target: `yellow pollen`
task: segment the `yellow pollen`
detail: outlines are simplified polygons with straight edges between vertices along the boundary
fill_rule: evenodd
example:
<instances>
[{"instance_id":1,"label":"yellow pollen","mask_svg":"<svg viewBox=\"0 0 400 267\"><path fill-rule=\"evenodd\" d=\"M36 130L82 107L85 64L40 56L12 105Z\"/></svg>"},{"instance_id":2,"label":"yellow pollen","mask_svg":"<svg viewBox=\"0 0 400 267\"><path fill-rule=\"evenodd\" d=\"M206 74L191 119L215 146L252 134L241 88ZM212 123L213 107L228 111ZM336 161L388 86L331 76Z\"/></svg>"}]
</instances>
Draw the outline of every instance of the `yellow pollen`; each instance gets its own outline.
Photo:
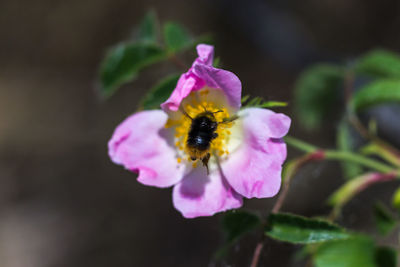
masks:
<instances>
[{"instance_id":1,"label":"yellow pollen","mask_svg":"<svg viewBox=\"0 0 400 267\"><path fill-rule=\"evenodd\" d=\"M191 93L181 105L181 107L191 118L195 118L199 115L207 111L213 113L215 120L218 124L217 128L215 132L218 136L211 141L209 153L221 156L230 154L227 147L231 133L230 129L234 123L233 121L227 121L225 120L231 117L227 109L207 99L210 92L207 88L199 91ZM190 161L194 151L190 151L186 144L188 136L191 126L192 120L186 116L181 111L179 114L174 120L169 119L165 125L165 128L174 127L175 146L184 153L185 157ZM183 161L181 157L178 157L176 162L180 163ZM193 162L193 167L197 167L197 161ZM198 160L202 160L199 157Z\"/></svg>"}]
</instances>

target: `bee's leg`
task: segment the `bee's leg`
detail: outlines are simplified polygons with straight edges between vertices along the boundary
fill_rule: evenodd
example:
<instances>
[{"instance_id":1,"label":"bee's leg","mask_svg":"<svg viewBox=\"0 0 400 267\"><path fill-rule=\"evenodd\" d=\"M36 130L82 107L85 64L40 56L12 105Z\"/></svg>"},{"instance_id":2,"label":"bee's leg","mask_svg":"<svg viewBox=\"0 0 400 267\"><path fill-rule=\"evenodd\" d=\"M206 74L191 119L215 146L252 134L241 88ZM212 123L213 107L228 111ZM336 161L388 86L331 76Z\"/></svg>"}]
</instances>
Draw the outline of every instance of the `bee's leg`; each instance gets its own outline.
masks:
<instances>
[{"instance_id":1,"label":"bee's leg","mask_svg":"<svg viewBox=\"0 0 400 267\"><path fill-rule=\"evenodd\" d=\"M179 109L182 113L183 115L184 113L184 117L185 116L191 120L193 120L193 118L186 112L182 106L180 106Z\"/></svg>"},{"instance_id":2,"label":"bee's leg","mask_svg":"<svg viewBox=\"0 0 400 267\"><path fill-rule=\"evenodd\" d=\"M209 175L208 160L209 162L210 157L210 153L206 153L208 154L204 157L202 159L203 166L205 166L207 170L207 175Z\"/></svg>"},{"instance_id":3,"label":"bee's leg","mask_svg":"<svg viewBox=\"0 0 400 267\"><path fill-rule=\"evenodd\" d=\"M218 133L213 133L212 138L213 139L217 138L218 137Z\"/></svg>"}]
</instances>

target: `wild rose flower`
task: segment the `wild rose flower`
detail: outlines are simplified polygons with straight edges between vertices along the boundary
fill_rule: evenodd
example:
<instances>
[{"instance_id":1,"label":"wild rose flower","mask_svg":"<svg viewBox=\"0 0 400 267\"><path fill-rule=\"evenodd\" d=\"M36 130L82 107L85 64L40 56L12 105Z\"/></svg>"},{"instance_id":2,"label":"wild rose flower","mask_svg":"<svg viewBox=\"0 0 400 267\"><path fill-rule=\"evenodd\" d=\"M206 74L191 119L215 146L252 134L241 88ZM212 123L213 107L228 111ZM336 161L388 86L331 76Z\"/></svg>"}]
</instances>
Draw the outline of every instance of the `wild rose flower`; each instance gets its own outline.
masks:
<instances>
[{"instance_id":1,"label":"wild rose flower","mask_svg":"<svg viewBox=\"0 0 400 267\"><path fill-rule=\"evenodd\" d=\"M235 74L212 66L214 50L212 46L202 44L197 46L198 57L188 71L181 76L173 93L161 106L162 110L141 111L130 116L118 126L108 144L109 155L114 163L122 165L129 170L138 173L138 181L146 185L161 187L173 187L173 205L187 218L202 216L210 216L218 212L241 207L243 198L262 198L275 196L280 189L282 165L286 157L286 146L282 138L287 134L290 124L290 118L283 114L276 113L270 110L258 108L241 108L241 82ZM217 125L206 152L193 149L188 143L188 137L195 117L206 116L210 121L214 121ZM210 156L209 163L205 162L208 152Z\"/></svg>"}]
</instances>

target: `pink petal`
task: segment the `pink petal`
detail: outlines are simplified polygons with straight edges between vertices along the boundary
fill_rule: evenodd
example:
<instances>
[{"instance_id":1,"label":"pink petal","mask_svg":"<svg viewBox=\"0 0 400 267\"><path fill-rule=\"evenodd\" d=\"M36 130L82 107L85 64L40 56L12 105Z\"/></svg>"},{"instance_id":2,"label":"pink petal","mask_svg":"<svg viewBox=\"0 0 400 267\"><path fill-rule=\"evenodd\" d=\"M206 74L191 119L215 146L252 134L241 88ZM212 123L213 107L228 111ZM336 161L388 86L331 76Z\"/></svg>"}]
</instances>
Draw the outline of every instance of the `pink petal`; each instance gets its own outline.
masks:
<instances>
[{"instance_id":1,"label":"pink petal","mask_svg":"<svg viewBox=\"0 0 400 267\"><path fill-rule=\"evenodd\" d=\"M225 174L227 180L236 192L248 198L254 197L259 198L271 197L277 194L280 189L282 164L286 158L286 145L281 138L288 132L290 125L290 118L283 114L278 114L266 109L252 108L248 108L239 113L242 119L242 123L244 139L243 142L237 150L232 153L226 161L222 163L222 168Z\"/></svg>"},{"instance_id":2,"label":"pink petal","mask_svg":"<svg viewBox=\"0 0 400 267\"><path fill-rule=\"evenodd\" d=\"M173 188L173 202L176 209L180 211L185 218L192 218L202 216L211 216L215 213L235 208L239 208L242 204L242 198L226 183L225 179L218 170L211 172L208 176L204 167L197 167L184 177L184 179Z\"/></svg>"},{"instance_id":3,"label":"pink petal","mask_svg":"<svg viewBox=\"0 0 400 267\"><path fill-rule=\"evenodd\" d=\"M291 121L289 117L284 114L280 113L276 113L272 111L267 109L255 108L248 108L242 110L240 116L244 118L244 123L253 130L261 141L265 140L268 138L281 138L285 136L288 132L290 127Z\"/></svg>"},{"instance_id":4,"label":"pink petal","mask_svg":"<svg viewBox=\"0 0 400 267\"><path fill-rule=\"evenodd\" d=\"M168 129L164 128L167 118L167 114L160 110L138 112L132 115L123 121L116 129L108 145L110 157L114 163L119 164L132 171L139 172L138 181L146 185L161 187L168 187L174 185L182 179L184 171L184 166L177 163L175 147L173 143L173 133Z\"/></svg>"},{"instance_id":5,"label":"pink petal","mask_svg":"<svg viewBox=\"0 0 400 267\"><path fill-rule=\"evenodd\" d=\"M196 47L199 58L198 56L198 61L199 61L207 65L212 65L214 54L214 47L210 45L202 44L200 44Z\"/></svg>"},{"instance_id":6,"label":"pink petal","mask_svg":"<svg viewBox=\"0 0 400 267\"><path fill-rule=\"evenodd\" d=\"M214 51L212 46L201 44L197 46L198 57L194 62L191 68L185 73L181 75L176 87L169 98L165 102L160 105L164 111L178 111L181 101L192 92L203 88L207 86L214 89L219 89L223 91L233 109L238 110L241 105L241 83L238 77L231 72L224 70L212 67L213 53Z\"/></svg>"},{"instance_id":7,"label":"pink petal","mask_svg":"<svg viewBox=\"0 0 400 267\"><path fill-rule=\"evenodd\" d=\"M176 87L169 98L165 102L160 105L162 109L167 112L168 110L177 111L179 108L181 101L186 97L194 90L200 89L205 86L204 81L199 78L192 73L191 68L188 72L181 75Z\"/></svg>"},{"instance_id":8,"label":"pink petal","mask_svg":"<svg viewBox=\"0 0 400 267\"><path fill-rule=\"evenodd\" d=\"M198 77L205 82L206 85L212 88L216 88L222 90L226 96L231 106L236 109L239 109L241 105L241 92L242 88L241 83L239 79L236 75L231 72L225 70L219 69L203 64L194 64L193 69L193 73Z\"/></svg>"}]
</instances>

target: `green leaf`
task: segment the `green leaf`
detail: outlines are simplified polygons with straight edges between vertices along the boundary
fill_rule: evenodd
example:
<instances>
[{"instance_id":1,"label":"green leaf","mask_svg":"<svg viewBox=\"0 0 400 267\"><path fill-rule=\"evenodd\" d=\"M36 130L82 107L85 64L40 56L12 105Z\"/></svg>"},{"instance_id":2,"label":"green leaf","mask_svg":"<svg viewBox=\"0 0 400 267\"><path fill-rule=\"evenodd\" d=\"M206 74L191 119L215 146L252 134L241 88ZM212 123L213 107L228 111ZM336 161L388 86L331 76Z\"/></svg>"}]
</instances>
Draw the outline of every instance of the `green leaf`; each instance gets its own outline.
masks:
<instances>
[{"instance_id":1,"label":"green leaf","mask_svg":"<svg viewBox=\"0 0 400 267\"><path fill-rule=\"evenodd\" d=\"M174 74L167 77L160 82L151 89L148 92L144 97L141 102L140 107L146 110L151 109L156 109L160 108L160 104L164 102L170 95L175 88L177 84L177 82L180 76L179 74Z\"/></svg>"},{"instance_id":2,"label":"green leaf","mask_svg":"<svg viewBox=\"0 0 400 267\"><path fill-rule=\"evenodd\" d=\"M372 106L384 103L391 103L395 102L400 103L400 80L386 79L381 80L377 80L370 83L354 94L351 102L351 106L352 110L357 112Z\"/></svg>"},{"instance_id":3,"label":"green leaf","mask_svg":"<svg viewBox=\"0 0 400 267\"><path fill-rule=\"evenodd\" d=\"M374 251L375 253L373 240L365 237L356 237L346 240L334 241L325 243L318 247L313 259L316 267L379 267L375 264Z\"/></svg>"},{"instance_id":4,"label":"green leaf","mask_svg":"<svg viewBox=\"0 0 400 267\"><path fill-rule=\"evenodd\" d=\"M351 135L349 125L343 121L339 124L339 126L337 132L337 146L339 150L344 151L350 151L350 152L355 150L354 139L355 138ZM358 164L353 163L349 162L341 162L342 169L344 174L345 178L350 179L355 177L359 175L362 171L362 167Z\"/></svg>"},{"instance_id":5,"label":"green leaf","mask_svg":"<svg viewBox=\"0 0 400 267\"><path fill-rule=\"evenodd\" d=\"M266 108L281 107L285 107L289 104L287 102L271 101L266 101L259 106L262 108Z\"/></svg>"},{"instance_id":6,"label":"green leaf","mask_svg":"<svg viewBox=\"0 0 400 267\"><path fill-rule=\"evenodd\" d=\"M139 26L138 36L138 40L142 42L146 42L156 44L158 40L159 25L157 17L155 12L153 11L149 11L143 19Z\"/></svg>"},{"instance_id":7,"label":"green leaf","mask_svg":"<svg viewBox=\"0 0 400 267\"><path fill-rule=\"evenodd\" d=\"M396 227L397 223L395 219L388 208L384 206L381 202L379 202L374 205L374 212L375 222L379 232L383 235L387 235L389 233Z\"/></svg>"},{"instance_id":8,"label":"green leaf","mask_svg":"<svg viewBox=\"0 0 400 267\"><path fill-rule=\"evenodd\" d=\"M262 99L264 98L259 97L255 97L250 99L250 95L246 95L242 97L241 102L243 105L243 107L249 107L268 108L279 107L283 107L287 106L287 103L285 102L273 101L266 101Z\"/></svg>"},{"instance_id":9,"label":"green leaf","mask_svg":"<svg viewBox=\"0 0 400 267\"><path fill-rule=\"evenodd\" d=\"M193 44L193 40L192 39L185 29L180 25L176 23L170 22L169 22L164 25L164 38L166 46L168 51L173 52L177 52L192 45Z\"/></svg>"},{"instance_id":10,"label":"green leaf","mask_svg":"<svg viewBox=\"0 0 400 267\"><path fill-rule=\"evenodd\" d=\"M243 234L252 230L259 226L261 222L258 216L247 212L241 211L237 211L233 212L228 212L223 218L222 222L222 226L226 234L226 240L229 242L233 242L240 238Z\"/></svg>"},{"instance_id":11,"label":"green leaf","mask_svg":"<svg viewBox=\"0 0 400 267\"><path fill-rule=\"evenodd\" d=\"M393 207L394 207L398 210L400 211L400 186L395 192L393 195L392 199L392 203Z\"/></svg>"},{"instance_id":12,"label":"green leaf","mask_svg":"<svg viewBox=\"0 0 400 267\"><path fill-rule=\"evenodd\" d=\"M344 72L343 68L337 66L326 64L318 64L309 68L301 74L296 83L294 92L295 108L296 112L305 128L311 130L319 127L324 120L325 122L339 95L339 87L343 82Z\"/></svg>"},{"instance_id":13,"label":"green leaf","mask_svg":"<svg viewBox=\"0 0 400 267\"><path fill-rule=\"evenodd\" d=\"M369 75L374 77L381 78L400 78L400 58L398 54L393 53L389 51L381 50L375 50L370 52L360 59L358 63L356 64L355 69L356 72Z\"/></svg>"},{"instance_id":14,"label":"green leaf","mask_svg":"<svg viewBox=\"0 0 400 267\"><path fill-rule=\"evenodd\" d=\"M216 57L213 62L213 67L217 68L221 68L221 58L220 57Z\"/></svg>"},{"instance_id":15,"label":"green leaf","mask_svg":"<svg viewBox=\"0 0 400 267\"><path fill-rule=\"evenodd\" d=\"M397 267L397 252L395 249L388 247L377 247L375 251L375 260L377 264L378 267Z\"/></svg>"},{"instance_id":16,"label":"green leaf","mask_svg":"<svg viewBox=\"0 0 400 267\"><path fill-rule=\"evenodd\" d=\"M307 244L325 242L331 240L347 239L350 235L342 228L336 225L326 221L318 219L312 219L296 215L281 213L277 213L275 214L271 214L268 218L268 225L265 230L265 234L272 238L282 241L293 243Z\"/></svg>"},{"instance_id":17,"label":"green leaf","mask_svg":"<svg viewBox=\"0 0 400 267\"><path fill-rule=\"evenodd\" d=\"M111 49L107 54L101 65L100 73L101 87L101 93L105 96L110 96L115 92L118 87L127 82L132 81L136 78L140 70L165 58L165 53L160 47L151 44L135 43L123 43Z\"/></svg>"},{"instance_id":18,"label":"green leaf","mask_svg":"<svg viewBox=\"0 0 400 267\"><path fill-rule=\"evenodd\" d=\"M250 96L251 95L244 95L241 99L241 103L243 104L249 100Z\"/></svg>"}]
</instances>

